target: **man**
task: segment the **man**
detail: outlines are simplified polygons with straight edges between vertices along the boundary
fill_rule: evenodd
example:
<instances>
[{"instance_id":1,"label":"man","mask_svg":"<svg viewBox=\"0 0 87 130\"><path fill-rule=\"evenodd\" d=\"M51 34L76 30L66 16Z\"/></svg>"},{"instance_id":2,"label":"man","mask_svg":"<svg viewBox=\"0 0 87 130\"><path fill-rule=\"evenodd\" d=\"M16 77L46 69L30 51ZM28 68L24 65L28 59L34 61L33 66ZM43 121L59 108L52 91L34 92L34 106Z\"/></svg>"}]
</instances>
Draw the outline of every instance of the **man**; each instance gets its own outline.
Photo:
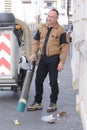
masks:
<instances>
[{"instance_id":1,"label":"man","mask_svg":"<svg viewBox=\"0 0 87 130\"><path fill-rule=\"evenodd\" d=\"M68 44L67 45L66 34L65 29L57 22L59 14L57 10L55 9L53 9L48 12L47 21L47 23L46 24L42 24L38 30L34 38L34 42L32 48L32 54L30 59L33 61L37 60L36 59L36 56L39 50L41 51L41 56L37 70L36 75L35 83L36 87L36 93L34 103L32 105L28 106L27 110L30 111L37 110L41 110L43 108L42 104L43 86L44 79L45 79L48 73L49 73L50 84L51 88L50 100L50 104L48 108L47 107L47 112L53 112L57 110L57 103L59 91L58 82L57 84L58 72L59 72L63 70L65 61L67 56Z\"/></svg>"}]
</instances>

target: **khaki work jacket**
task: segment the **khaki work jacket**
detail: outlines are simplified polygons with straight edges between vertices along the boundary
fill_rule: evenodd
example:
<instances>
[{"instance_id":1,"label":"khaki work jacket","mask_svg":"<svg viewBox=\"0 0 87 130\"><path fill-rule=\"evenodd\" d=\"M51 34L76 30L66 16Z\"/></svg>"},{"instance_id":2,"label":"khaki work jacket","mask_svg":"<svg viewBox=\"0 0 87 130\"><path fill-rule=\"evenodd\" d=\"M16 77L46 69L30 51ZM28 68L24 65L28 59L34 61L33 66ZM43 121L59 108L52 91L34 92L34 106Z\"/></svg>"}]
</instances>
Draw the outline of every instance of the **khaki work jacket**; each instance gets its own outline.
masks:
<instances>
[{"instance_id":1,"label":"khaki work jacket","mask_svg":"<svg viewBox=\"0 0 87 130\"><path fill-rule=\"evenodd\" d=\"M46 50L46 56L50 57L51 56L55 55L60 54L60 61L63 65L64 64L67 56L68 45L67 42L68 44L67 39L67 34L66 37L66 41L65 38L61 37L63 35L61 34L66 34L65 30L62 26L58 24L58 21L53 27L50 33L50 35L47 43ZM48 29L48 25L46 24L42 24L39 28L39 35L40 33L39 40L37 37L37 39L35 38L33 42L32 49L32 53L33 55L37 55L37 54L40 49L40 51L43 56L43 49L44 43Z\"/></svg>"}]
</instances>

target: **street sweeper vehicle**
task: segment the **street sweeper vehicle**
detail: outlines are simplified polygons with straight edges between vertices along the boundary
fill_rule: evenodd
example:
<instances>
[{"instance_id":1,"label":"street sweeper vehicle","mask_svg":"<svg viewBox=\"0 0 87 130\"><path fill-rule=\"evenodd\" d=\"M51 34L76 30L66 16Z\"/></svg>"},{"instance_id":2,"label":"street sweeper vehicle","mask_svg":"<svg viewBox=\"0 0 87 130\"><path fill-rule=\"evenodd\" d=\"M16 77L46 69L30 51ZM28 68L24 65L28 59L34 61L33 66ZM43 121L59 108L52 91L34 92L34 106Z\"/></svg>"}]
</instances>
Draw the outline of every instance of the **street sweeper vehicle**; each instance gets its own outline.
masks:
<instances>
[{"instance_id":1,"label":"street sweeper vehicle","mask_svg":"<svg viewBox=\"0 0 87 130\"><path fill-rule=\"evenodd\" d=\"M35 66L35 62L31 62L29 59L31 52L31 44L30 31L28 26L22 21L16 18L15 17L13 13L8 13L2 12L4 13L0 13L0 90L3 91L9 90L16 91L21 90L21 96L20 96L24 102L24 99L27 100L30 86L32 79L34 71Z\"/></svg>"}]
</instances>

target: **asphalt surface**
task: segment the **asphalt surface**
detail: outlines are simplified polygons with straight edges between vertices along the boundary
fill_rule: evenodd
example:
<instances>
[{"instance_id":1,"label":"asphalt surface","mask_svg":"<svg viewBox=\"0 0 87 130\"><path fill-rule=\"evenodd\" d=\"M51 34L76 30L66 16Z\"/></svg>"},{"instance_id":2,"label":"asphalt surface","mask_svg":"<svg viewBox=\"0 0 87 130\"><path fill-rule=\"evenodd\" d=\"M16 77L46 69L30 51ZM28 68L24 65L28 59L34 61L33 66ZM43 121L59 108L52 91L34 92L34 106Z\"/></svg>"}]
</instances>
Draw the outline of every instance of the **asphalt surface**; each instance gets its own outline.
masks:
<instances>
[{"instance_id":1,"label":"asphalt surface","mask_svg":"<svg viewBox=\"0 0 87 130\"><path fill-rule=\"evenodd\" d=\"M72 81L71 62L71 52L70 52L67 58L67 59L64 70L63 71L59 73L59 79L58 79L60 91L58 100L57 104L58 108L56 112L51 113L47 113L46 110L50 103L49 101L50 91L49 80L48 75L44 83L44 87L43 102L42 100L43 106L43 110L41 110L29 112L25 109L25 112L19 112L16 110L18 102L20 96L20 92L15 93L11 91L0 91L0 130L83 130L81 121L80 114L76 112L76 97L77 91L73 90L72 85ZM34 75L31 86L29 94L29 98L27 104L28 105L32 103L34 98L35 90L35 83L34 85L35 78L35 74L37 73L34 73ZM50 123L47 121L42 120L42 117L45 117L43 116L47 117L46 119L50 116L54 116L56 119L54 123ZM60 117L56 116L61 112L66 112L66 115L62 116L64 117ZM18 120L20 124L19 125L15 125L15 120ZM27 109L27 106L26 107Z\"/></svg>"}]
</instances>

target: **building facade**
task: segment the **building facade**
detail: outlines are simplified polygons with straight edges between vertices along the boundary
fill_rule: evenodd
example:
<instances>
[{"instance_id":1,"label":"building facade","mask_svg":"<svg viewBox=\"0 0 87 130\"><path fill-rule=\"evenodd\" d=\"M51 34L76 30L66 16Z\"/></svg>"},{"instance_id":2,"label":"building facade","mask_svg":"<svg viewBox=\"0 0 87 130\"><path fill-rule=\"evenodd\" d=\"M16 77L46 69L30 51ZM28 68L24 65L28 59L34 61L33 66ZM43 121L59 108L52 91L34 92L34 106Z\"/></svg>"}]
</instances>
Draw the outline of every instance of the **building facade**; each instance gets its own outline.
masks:
<instances>
[{"instance_id":1,"label":"building facade","mask_svg":"<svg viewBox=\"0 0 87 130\"><path fill-rule=\"evenodd\" d=\"M0 12L10 12L14 13L15 17L20 19L27 23L29 25L30 29L35 29L38 25L38 24L42 22L43 23L47 22L46 21L47 14L50 9L54 8L58 9L60 15L59 16L59 20L60 24L68 24L67 9L67 0L4 0L0 1ZM69 21L72 22L73 8L72 9L73 5L73 1L71 0L69 0L69 19L70 17Z\"/></svg>"},{"instance_id":2,"label":"building facade","mask_svg":"<svg viewBox=\"0 0 87 130\"><path fill-rule=\"evenodd\" d=\"M73 15L74 13L73 18L73 39L72 58L71 64L72 68L72 85L74 89L78 90L78 93L76 97L76 110L80 113L82 121L83 126L83 130L87 130L87 77L86 79L87 75L87 12L86 14L87 10L87 0L73 0L74 4Z\"/></svg>"}]
</instances>

